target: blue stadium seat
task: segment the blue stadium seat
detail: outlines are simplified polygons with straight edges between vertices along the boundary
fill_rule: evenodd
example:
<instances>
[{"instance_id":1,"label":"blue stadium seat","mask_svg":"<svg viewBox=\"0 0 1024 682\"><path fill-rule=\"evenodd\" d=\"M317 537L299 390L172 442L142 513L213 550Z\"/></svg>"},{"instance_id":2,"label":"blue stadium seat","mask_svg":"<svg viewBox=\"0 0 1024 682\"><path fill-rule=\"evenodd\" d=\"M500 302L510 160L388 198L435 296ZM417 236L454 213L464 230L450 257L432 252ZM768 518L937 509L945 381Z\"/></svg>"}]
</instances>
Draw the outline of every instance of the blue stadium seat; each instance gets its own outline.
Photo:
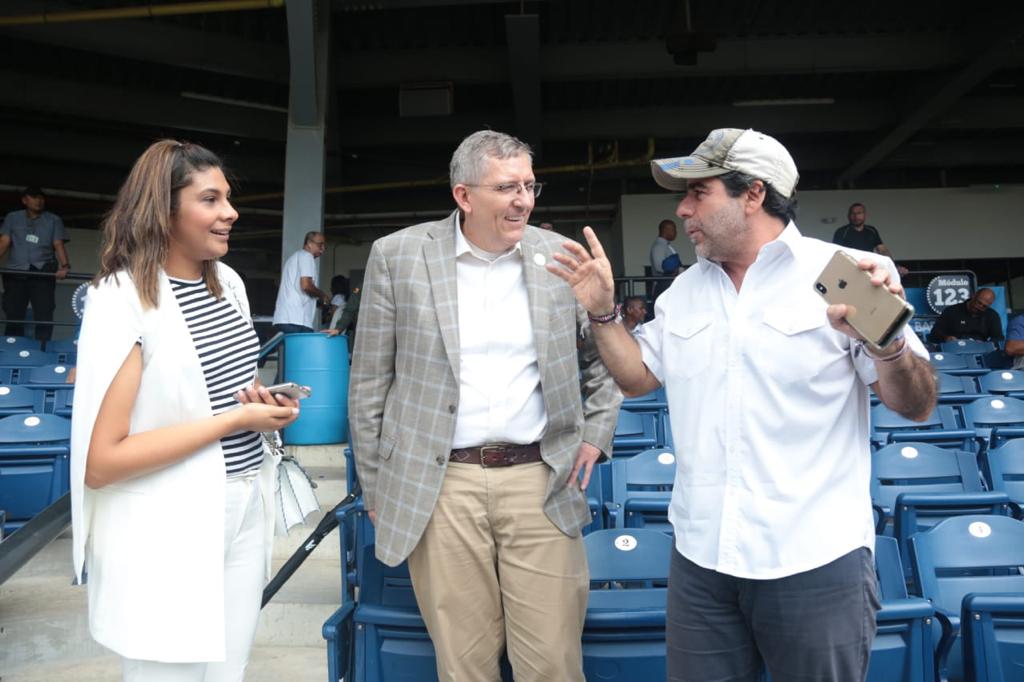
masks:
<instances>
[{"instance_id":1,"label":"blue stadium seat","mask_svg":"<svg viewBox=\"0 0 1024 682\"><path fill-rule=\"evenodd\" d=\"M643 396L624 399L621 406L621 411L634 413L640 415L651 415L654 419L656 443L651 447L663 447L670 436L666 434L668 408L666 394L663 386ZM642 417L646 420L651 417Z\"/></svg>"},{"instance_id":2,"label":"blue stadium seat","mask_svg":"<svg viewBox=\"0 0 1024 682\"><path fill-rule=\"evenodd\" d=\"M980 375L990 371L982 365L978 355L970 354L948 353L938 352L930 354L930 362L935 370L956 375Z\"/></svg>"},{"instance_id":3,"label":"blue stadium seat","mask_svg":"<svg viewBox=\"0 0 1024 682\"><path fill-rule=\"evenodd\" d=\"M983 483L974 454L966 451L946 449L927 443L915 442L890 444L872 453L871 499L884 514L877 531L879 535L892 535L891 525L897 497L903 493L951 494L984 492ZM935 520L927 524L928 528L939 521ZM921 524L927 523L925 519L918 519Z\"/></svg>"},{"instance_id":4,"label":"blue stadium seat","mask_svg":"<svg viewBox=\"0 0 1024 682\"><path fill-rule=\"evenodd\" d=\"M6 386L0 386L0 416L7 416L15 414L28 414L36 412L43 412L43 396L23 386Z\"/></svg>"},{"instance_id":5,"label":"blue stadium seat","mask_svg":"<svg viewBox=\"0 0 1024 682\"><path fill-rule=\"evenodd\" d=\"M65 388L52 391L53 396L51 404L51 410L53 414L64 417L70 418L72 414L74 392L74 388Z\"/></svg>"},{"instance_id":6,"label":"blue stadium seat","mask_svg":"<svg viewBox=\"0 0 1024 682\"><path fill-rule=\"evenodd\" d=\"M55 389L60 389L68 387L67 379L73 367L58 363L53 363L34 367L25 371L23 370L21 383L31 385L35 387L45 387Z\"/></svg>"},{"instance_id":7,"label":"blue stadium seat","mask_svg":"<svg viewBox=\"0 0 1024 682\"><path fill-rule=\"evenodd\" d=\"M939 352L930 353L930 362L934 368L940 371L962 370L967 368L967 360L962 356L958 354L951 354Z\"/></svg>"},{"instance_id":8,"label":"blue stadium seat","mask_svg":"<svg viewBox=\"0 0 1024 682\"><path fill-rule=\"evenodd\" d=\"M52 353L47 353L37 349L21 349L19 350L6 350L0 351L0 366L13 368L36 367L56 362L56 355Z\"/></svg>"},{"instance_id":9,"label":"blue stadium seat","mask_svg":"<svg viewBox=\"0 0 1024 682\"><path fill-rule=\"evenodd\" d=\"M963 404L980 398L984 392L980 389L976 378L971 376L956 376L942 372L938 372L938 399L939 403Z\"/></svg>"},{"instance_id":10,"label":"blue stadium seat","mask_svg":"<svg viewBox=\"0 0 1024 682\"><path fill-rule=\"evenodd\" d=\"M655 586L667 581L673 543L671 536L648 529L639 528L624 530L601 530L584 537L590 573L591 585L583 636L583 668L586 679L593 680L629 682L633 681L664 680L666 676L665 620L667 588Z\"/></svg>"},{"instance_id":11,"label":"blue stadium seat","mask_svg":"<svg viewBox=\"0 0 1024 682\"><path fill-rule=\"evenodd\" d=\"M908 597L899 551L895 538L877 536L874 555L882 607L876 616L877 631L872 644L867 678L867 682L934 682L933 648L930 622L934 615L934 608L926 599Z\"/></svg>"},{"instance_id":12,"label":"blue stadium seat","mask_svg":"<svg viewBox=\"0 0 1024 682\"><path fill-rule=\"evenodd\" d=\"M0 418L0 508L6 510L5 532L16 529L69 491L69 453L70 421L50 414L17 414Z\"/></svg>"},{"instance_id":13,"label":"blue stadium seat","mask_svg":"<svg viewBox=\"0 0 1024 682\"><path fill-rule=\"evenodd\" d=\"M966 680L960 643L961 612L965 596L972 593L1024 593L1024 523L1009 517L976 515L949 518L930 530L912 536L910 543L911 558L916 581L923 597L932 602L936 609L936 619L942 627L936 650L938 672L951 682ZM1015 659L1024 661L1024 651L1018 634L1016 640Z\"/></svg>"},{"instance_id":14,"label":"blue stadium seat","mask_svg":"<svg viewBox=\"0 0 1024 682\"><path fill-rule=\"evenodd\" d=\"M990 341L982 341L970 339L958 339L960 340L942 342L940 345L941 352L945 354L970 354L974 355L987 353L996 350L995 344Z\"/></svg>"},{"instance_id":15,"label":"blue stadium seat","mask_svg":"<svg viewBox=\"0 0 1024 682\"><path fill-rule=\"evenodd\" d=\"M963 404L982 397L984 393L978 386L978 381L976 377L956 376L939 371L939 403ZM870 391L871 407L878 405L882 400L876 392Z\"/></svg>"},{"instance_id":16,"label":"blue stadium seat","mask_svg":"<svg viewBox=\"0 0 1024 682\"><path fill-rule=\"evenodd\" d=\"M622 409L629 411L648 411L652 409L667 409L667 397L663 386L651 392L640 397L625 398L622 402Z\"/></svg>"},{"instance_id":17,"label":"blue stadium seat","mask_svg":"<svg viewBox=\"0 0 1024 682\"><path fill-rule=\"evenodd\" d=\"M616 424L613 440L613 457L630 456L651 448L658 447L658 417L652 413L646 413L642 414L620 410Z\"/></svg>"},{"instance_id":18,"label":"blue stadium seat","mask_svg":"<svg viewBox=\"0 0 1024 682\"><path fill-rule=\"evenodd\" d=\"M0 352L19 351L24 350L37 351L41 350L40 342L33 338L18 336L5 336L0 338Z\"/></svg>"},{"instance_id":19,"label":"blue stadium seat","mask_svg":"<svg viewBox=\"0 0 1024 682\"><path fill-rule=\"evenodd\" d=\"M879 447L891 442L904 442L908 441L927 442L968 450L975 448L975 432L966 425L960 407L955 405L938 405L925 421L918 422L904 418L880 403L871 408L871 442Z\"/></svg>"},{"instance_id":20,"label":"blue stadium seat","mask_svg":"<svg viewBox=\"0 0 1024 682\"><path fill-rule=\"evenodd\" d=\"M350 552L345 533L338 534L342 545L342 558L353 554L355 563L342 569L342 607L324 624L324 636L328 641L329 679L337 680L342 675L346 681L373 682L388 680L437 680L433 647L417 608L405 562L394 569L379 562L374 555L373 529L359 500L337 511L340 523L347 524L347 516L354 515L356 519L355 548Z\"/></svg>"},{"instance_id":21,"label":"blue stadium seat","mask_svg":"<svg viewBox=\"0 0 1024 682\"><path fill-rule=\"evenodd\" d=\"M42 351L29 349L7 350L0 351L0 384L16 384L23 383L26 379L28 371L32 368L56 361L56 356Z\"/></svg>"},{"instance_id":22,"label":"blue stadium seat","mask_svg":"<svg viewBox=\"0 0 1024 682\"><path fill-rule=\"evenodd\" d=\"M982 468L991 489L995 491L1005 492L1008 496L1014 509L1014 515L1019 519L1024 518L1024 439L1017 438L1007 441L997 448L988 449L982 456Z\"/></svg>"},{"instance_id":23,"label":"blue stadium seat","mask_svg":"<svg viewBox=\"0 0 1024 682\"><path fill-rule=\"evenodd\" d=\"M963 600L961 614L964 667L967 679L977 682L1018 682L1024 678L1024 657L1021 650L1024 642L1024 592L1012 593L974 593L966 595Z\"/></svg>"},{"instance_id":24,"label":"blue stadium seat","mask_svg":"<svg viewBox=\"0 0 1024 682\"><path fill-rule=\"evenodd\" d=\"M46 351L57 355L57 362L72 365L76 364L78 338L70 339L49 340L46 345Z\"/></svg>"},{"instance_id":25,"label":"blue stadium seat","mask_svg":"<svg viewBox=\"0 0 1024 682\"><path fill-rule=\"evenodd\" d=\"M992 371L978 378L981 389L987 393L1009 395L1014 398L1024 396L1024 372L1008 369Z\"/></svg>"},{"instance_id":26,"label":"blue stadium seat","mask_svg":"<svg viewBox=\"0 0 1024 682\"><path fill-rule=\"evenodd\" d=\"M975 430L976 438L988 443L990 447L995 447L1006 438L1024 435L1024 401L1006 396L986 396L964 406L964 415L967 427Z\"/></svg>"},{"instance_id":27,"label":"blue stadium seat","mask_svg":"<svg viewBox=\"0 0 1024 682\"><path fill-rule=\"evenodd\" d=\"M607 504L609 528L646 528L672 534L672 528L668 521L667 514L676 472L676 461L673 452L662 447L644 451L628 458L616 458L612 463L612 495Z\"/></svg>"},{"instance_id":28,"label":"blue stadium seat","mask_svg":"<svg viewBox=\"0 0 1024 682\"><path fill-rule=\"evenodd\" d=\"M322 633L327 642L328 680L338 680L342 675L347 682L436 681L436 662L433 646L417 606L406 563L393 568L383 564L374 557L374 530L365 513L360 499L337 510L340 526L350 525L347 516L355 519L355 548L349 548L347 534L339 533L342 557L353 556L355 561L342 567L342 605L324 624ZM503 680L511 681L511 672L507 661L502 661Z\"/></svg>"},{"instance_id":29,"label":"blue stadium seat","mask_svg":"<svg viewBox=\"0 0 1024 682\"><path fill-rule=\"evenodd\" d=\"M908 543L911 536L952 516L971 514L1008 514L1009 497L1004 493L985 491L975 455L967 451L947 450L925 443L910 443L890 444L872 454L871 500L886 514L876 531L880 534L892 534L897 541L904 560L905 573L910 573Z\"/></svg>"},{"instance_id":30,"label":"blue stadium seat","mask_svg":"<svg viewBox=\"0 0 1024 682\"><path fill-rule=\"evenodd\" d=\"M612 483L612 462L606 461L597 464L593 467L590 480L585 492L591 516L591 523L582 530L584 534L605 528L605 514L606 502L611 499ZM580 479L582 480L583 473L581 470Z\"/></svg>"}]
</instances>

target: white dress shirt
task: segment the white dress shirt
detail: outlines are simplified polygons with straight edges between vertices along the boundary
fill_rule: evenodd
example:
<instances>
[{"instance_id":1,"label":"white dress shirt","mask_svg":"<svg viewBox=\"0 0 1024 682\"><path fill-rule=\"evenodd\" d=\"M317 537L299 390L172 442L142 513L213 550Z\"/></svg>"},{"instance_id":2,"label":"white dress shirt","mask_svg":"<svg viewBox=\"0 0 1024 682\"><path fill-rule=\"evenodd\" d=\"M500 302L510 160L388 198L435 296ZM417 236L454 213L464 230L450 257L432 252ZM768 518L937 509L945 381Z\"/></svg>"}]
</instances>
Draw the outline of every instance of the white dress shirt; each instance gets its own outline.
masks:
<instances>
[{"instance_id":1,"label":"white dress shirt","mask_svg":"<svg viewBox=\"0 0 1024 682\"><path fill-rule=\"evenodd\" d=\"M720 265L699 257L698 266L686 270L656 302L655 320L645 324L637 337L646 365L665 387L678 463L669 514L679 552L699 566L742 578L775 579L820 567L861 546L874 548L874 528L870 501L869 402L868 385L877 381L876 367L853 340L829 326L825 303L811 287L838 246L802 236L791 222L778 239L764 246L746 273L739 293ZM923 345L908 326L904 333L913 353L927 359ZM884 264L898 282L894 264L887 258L845 248L857 258L870 257Z\"/></svg>"},{"instance_id":2,"label":"white dress shirt","mask_svg":"<svg viewBox=\"0 0 1024 682\"><path fill-rule=\"evenodd\" d=\"M546 427L547 415L540 384L540 376L526 284L524 278L521 245L501 254L492 254L470 244L464 236L457 218L456 223L456 265L459 319L460 361L459 373L460 393L453 445L453 449L500 442L526 444L539 441Z\"/></svg>"}]
</instances>

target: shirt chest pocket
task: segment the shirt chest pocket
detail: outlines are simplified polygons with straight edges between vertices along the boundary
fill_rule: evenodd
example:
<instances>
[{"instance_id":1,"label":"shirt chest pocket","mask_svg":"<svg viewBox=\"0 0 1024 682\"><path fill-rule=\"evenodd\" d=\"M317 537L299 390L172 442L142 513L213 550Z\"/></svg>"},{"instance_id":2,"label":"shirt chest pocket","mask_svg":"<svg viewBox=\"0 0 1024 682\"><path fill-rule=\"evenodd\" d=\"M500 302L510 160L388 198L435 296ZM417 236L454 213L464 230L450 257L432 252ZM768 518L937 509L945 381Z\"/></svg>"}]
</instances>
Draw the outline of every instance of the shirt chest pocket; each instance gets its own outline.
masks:
<instances>
[{"instance_id":1,"label":"shirt chest pocket","mask_svg":"<svg viewBox=\"0 0 1024 682\"><path fill-rule=\"evenodd\" d=\"M668 377L690 379L701 374L707 369L711 359L713 331L714 327L712 315L708 313L692 313L680 319L673 319L667 326L668 333L665 342L667 347L663 356Z\"/></svg>"},{"instance_id":2,"label":"shirt chest pocket","mask_svg":"<svg viewBox=\"0 0 1024 682\"><path fill-rule=\"evenodd\" d=\"M770 308L765 310L762 323L758 329L758 337L754 342L757 348L757 364L776 381L787 383L809 380L821 366L822 355L827 349L825 336L828 322L825 310L821 307L812 305L806 308Z\"/></svg>"}]
</instances>

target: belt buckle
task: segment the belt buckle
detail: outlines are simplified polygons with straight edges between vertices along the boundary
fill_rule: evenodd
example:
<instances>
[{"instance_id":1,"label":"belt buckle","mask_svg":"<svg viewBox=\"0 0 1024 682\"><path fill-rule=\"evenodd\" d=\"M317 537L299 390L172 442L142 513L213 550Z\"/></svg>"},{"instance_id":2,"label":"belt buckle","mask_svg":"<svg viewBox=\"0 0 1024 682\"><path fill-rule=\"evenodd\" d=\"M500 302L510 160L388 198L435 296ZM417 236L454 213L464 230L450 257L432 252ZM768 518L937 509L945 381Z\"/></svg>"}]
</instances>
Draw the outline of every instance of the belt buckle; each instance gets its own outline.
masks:
<instances>
[{"instance_id":1,"label":"belt buckle","mask_svg":"<svg viewBox=\"0 0 1024 682\"><path fill-rule=\"evenodd\" d=\"M480 453L480 463L481 467L486 468L497 466L505 466L505 461L500 462L488 463L487 458L487 451L493 451L499 453L507 449L507 446L501 445L485 445L479 447Z\"/></svg>"}]
</instances>

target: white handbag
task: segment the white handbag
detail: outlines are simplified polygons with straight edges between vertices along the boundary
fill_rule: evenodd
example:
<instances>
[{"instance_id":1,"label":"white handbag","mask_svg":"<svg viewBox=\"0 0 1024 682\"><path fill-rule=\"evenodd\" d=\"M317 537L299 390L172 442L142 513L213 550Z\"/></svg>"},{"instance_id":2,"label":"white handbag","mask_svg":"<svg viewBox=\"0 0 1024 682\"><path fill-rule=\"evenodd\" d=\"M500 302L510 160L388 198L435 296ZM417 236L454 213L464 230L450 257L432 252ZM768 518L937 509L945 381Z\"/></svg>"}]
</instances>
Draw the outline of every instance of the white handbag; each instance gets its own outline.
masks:
<instances>
[{"instance_id":1,"label":"white handbag","mask_svg":"<svg viewBox=\"0 0 1024 682\"><path fill-rule=\"evenodd\" d=\"M314 491L316 485L295 457L285 454L280 436L277 432L263 433L266 443L277 461L275 492L275 507L276 511L275 534L279 536L286 536L291 527L304 523L307 516L319 510L320 506Z\"/></svg>"}]
</instances>

